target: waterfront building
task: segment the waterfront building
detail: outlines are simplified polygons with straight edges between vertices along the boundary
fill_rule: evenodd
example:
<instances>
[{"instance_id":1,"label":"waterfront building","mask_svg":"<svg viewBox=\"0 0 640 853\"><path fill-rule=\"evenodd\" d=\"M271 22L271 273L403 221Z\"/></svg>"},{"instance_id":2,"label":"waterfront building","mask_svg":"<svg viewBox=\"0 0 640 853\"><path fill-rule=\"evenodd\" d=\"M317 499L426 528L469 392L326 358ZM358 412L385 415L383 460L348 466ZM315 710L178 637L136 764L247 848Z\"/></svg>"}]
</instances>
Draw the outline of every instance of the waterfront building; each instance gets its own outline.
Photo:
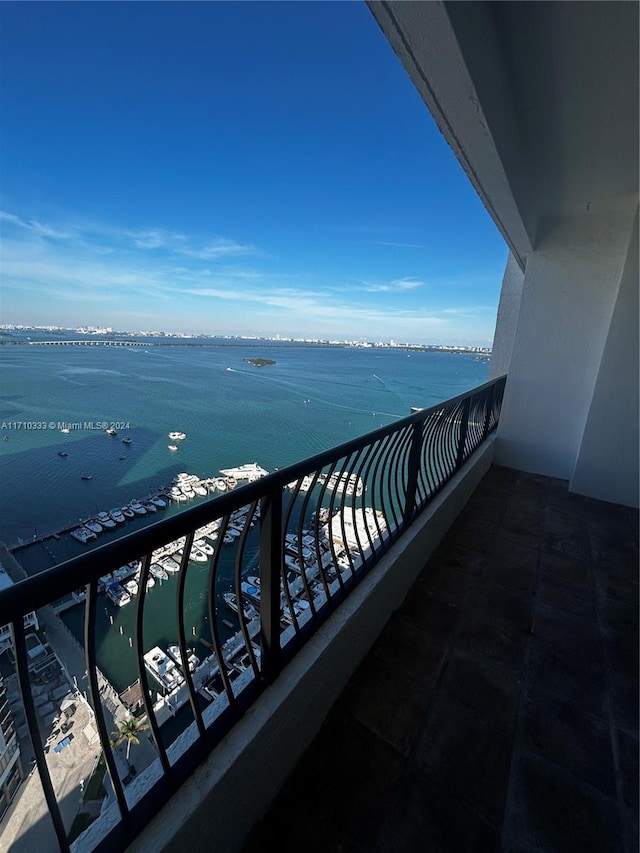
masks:
<instances>
[{"instance_id":1,"label":"waterfront building","mask_svg":"<svg viewBox=\"0 0 640 853\"><path fill-rule=\"evenodd\" d=\"M12 647L12 637L9 625L0 626L0 654ZM39 626L36 614L33 611L24 617L24 624L25 630L37 631ZM0 592L13 584L13 582L3 565L0 563Z\"/></svg>"},{"instance_id":2,"label":"waterfront building","mask_svg":"<svg viewBox=\"0 0 640 853\"><path fill-rule=\"evenodd\" d=\"M18 740L3 680L0 676L0 820L10 805L24 776L20 755Z\"/></svg>"}]
</instances>

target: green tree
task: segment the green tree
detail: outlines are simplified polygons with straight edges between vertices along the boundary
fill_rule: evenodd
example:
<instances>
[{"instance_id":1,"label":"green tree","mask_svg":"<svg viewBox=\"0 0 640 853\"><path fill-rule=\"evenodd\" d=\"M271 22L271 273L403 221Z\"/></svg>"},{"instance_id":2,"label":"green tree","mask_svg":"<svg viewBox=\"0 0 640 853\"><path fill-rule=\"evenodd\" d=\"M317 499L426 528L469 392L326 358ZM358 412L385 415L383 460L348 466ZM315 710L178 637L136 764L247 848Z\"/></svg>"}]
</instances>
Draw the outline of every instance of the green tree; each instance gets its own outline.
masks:
<instances>
[{"instance_id":1,"label":"green tree","mask_svg":"<svg viewBox=\"0 0 640 853\"><path fill-rule=\"evenodd\" d=\"M123 743L127 743L126 758L127 766L131 769L129 761L131 746L140 744L140 739L139 734L143 731L149 729L149 724L141 721L132 716L120 724L118 731L111 734L111 743L114 748Z\"/></svg>"}]
</instances>

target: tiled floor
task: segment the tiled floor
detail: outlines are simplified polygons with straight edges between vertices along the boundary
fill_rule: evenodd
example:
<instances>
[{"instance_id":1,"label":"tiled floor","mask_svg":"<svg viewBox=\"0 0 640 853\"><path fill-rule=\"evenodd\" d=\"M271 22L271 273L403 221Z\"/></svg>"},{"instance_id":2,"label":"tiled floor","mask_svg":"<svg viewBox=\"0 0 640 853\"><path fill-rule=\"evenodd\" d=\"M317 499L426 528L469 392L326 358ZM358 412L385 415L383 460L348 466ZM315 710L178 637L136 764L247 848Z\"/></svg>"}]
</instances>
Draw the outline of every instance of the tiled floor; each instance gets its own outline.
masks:
<instances>
[{"instance_id":1,"label":"tiled floor","mask_svg":"<svg viewBox=\"0 0 640 853\"><path fill-rule=\"evenodd\" d=\"M567 483L493 467L343 693L267 815L253 828L242 853L265 851L425 853L560 851L635 853L638 849L638 512L568 494Z\"/></svg>"}]
</instances>

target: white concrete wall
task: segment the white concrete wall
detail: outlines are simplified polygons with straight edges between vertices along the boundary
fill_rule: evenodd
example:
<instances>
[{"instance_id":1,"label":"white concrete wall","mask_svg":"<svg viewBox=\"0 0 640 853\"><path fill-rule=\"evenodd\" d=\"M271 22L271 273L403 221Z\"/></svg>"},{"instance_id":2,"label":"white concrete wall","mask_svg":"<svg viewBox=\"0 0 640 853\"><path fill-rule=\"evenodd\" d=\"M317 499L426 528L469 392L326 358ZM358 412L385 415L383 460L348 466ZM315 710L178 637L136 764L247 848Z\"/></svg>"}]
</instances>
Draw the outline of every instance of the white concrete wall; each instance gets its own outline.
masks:
<instances>
[{"instance_id":1,"label":"white concrete wall","mask_svg":"<svg viewBox=\"0 0 640 853\"><path fill-rule=\"evenodd\" d=\"M527 261L522 297L495 453L496 464L569 480L573 474L590 408L627 254L634 213L588 215L578 217L547 220L540 225L538 243ZM628 358L637 358L637 351L629 351Z\"/></svg>"},{"instance_id":2,"label":"white concrete wall","mask_svg":"<svg viewBox=\"0 0 640 853\"><path fill-rule=\"evenodd\" d=\"M264 693L140 835L127 849L127 853L236 853L255 820L265 812L287 776L320 727L328 711L394 611L398 607L424 567L430 555L462 509L491 464L495 439L493 435L434 501L428 509L301 650L271 687ZM88 849L92 839L100 837L100 819L90 827L80 849Z\"/></svg>"},{"instance_id":3,"label":"white concrete wall","mask_svg":"<svg viewBox=\"0 0 640 853\"><path fill-rule=\"evenodd\" d=\"M576 466L570 486L573 491L607 501L613 501L637 507L639 503L639 363L639 292L638 213L636 212L627 258L601 364Z\"/></svg>"},{"instance_id":4,"label":"white concrete wall","mask_svg":"<svg viewBox=\"0 0 640 853\"><path fill-rule=\"evenodd\" d=\"M524 279L524 274L513 254L509 253L503 278L489 371L489 379L494 379L509 372L518 322Z\"/></svg>"}]
</instances>

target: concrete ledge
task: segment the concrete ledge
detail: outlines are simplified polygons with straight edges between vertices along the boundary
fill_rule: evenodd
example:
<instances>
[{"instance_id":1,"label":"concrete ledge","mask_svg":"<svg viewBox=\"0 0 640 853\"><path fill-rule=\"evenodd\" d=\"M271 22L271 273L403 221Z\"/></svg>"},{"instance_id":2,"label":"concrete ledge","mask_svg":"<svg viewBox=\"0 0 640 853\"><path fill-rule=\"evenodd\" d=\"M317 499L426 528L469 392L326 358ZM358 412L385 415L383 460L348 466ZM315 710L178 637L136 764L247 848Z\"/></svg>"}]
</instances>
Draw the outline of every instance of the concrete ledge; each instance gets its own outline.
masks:
<instances>
[{"instance_id":1,"label":"concrete ledge","mask_svg":"<svg viewBox=\"0 0 640 853\"><path fill-rule=\"evenodd\" d=\"M254 822L264 814L285 780L321 726L326 715L395 609L400 605L432 553L491 465L495 436L490 438L412 527L321 628L230 733L128 849L132 853L144 853L148 850L197 853L214 849L218 853L236 853Z\"/></svg>"}]
</instances>

